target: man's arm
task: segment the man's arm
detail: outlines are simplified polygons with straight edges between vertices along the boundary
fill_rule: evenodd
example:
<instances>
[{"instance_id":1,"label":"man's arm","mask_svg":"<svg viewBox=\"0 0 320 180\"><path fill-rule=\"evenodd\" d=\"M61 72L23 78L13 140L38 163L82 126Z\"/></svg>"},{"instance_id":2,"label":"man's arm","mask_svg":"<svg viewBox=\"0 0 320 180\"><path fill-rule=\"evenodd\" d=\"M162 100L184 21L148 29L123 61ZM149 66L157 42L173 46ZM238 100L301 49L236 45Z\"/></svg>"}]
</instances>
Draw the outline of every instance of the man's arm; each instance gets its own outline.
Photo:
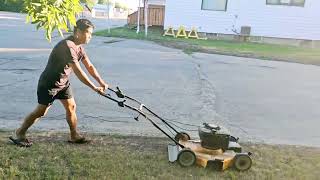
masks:
<instances>
[{"instance_id":1,"label":"man's arm","mask_svg":"<svg viewBox=\"0 0 320 180\"><path fill-rule=\"evenodd\" d=\"M102 87L107 88L107 86L108 86L100 76L98 72L94 66L91 62L88 57L85 57L82 61L84 65L89 73L101 86Z\"/></svg>"},{"instance_id":2,"label":"man's arm","mask_svg":"<svg viewBox=\"0 0 320 180\"><path fill-rule=\"evenodd\" d=\"M77 62L73 63L70 63L68 64L73 70L76 75L81 82L88 86L95 91L100 91L99 88L94 85L83 70L82 69L79 63Z\"/></svg>"}]
</instances>

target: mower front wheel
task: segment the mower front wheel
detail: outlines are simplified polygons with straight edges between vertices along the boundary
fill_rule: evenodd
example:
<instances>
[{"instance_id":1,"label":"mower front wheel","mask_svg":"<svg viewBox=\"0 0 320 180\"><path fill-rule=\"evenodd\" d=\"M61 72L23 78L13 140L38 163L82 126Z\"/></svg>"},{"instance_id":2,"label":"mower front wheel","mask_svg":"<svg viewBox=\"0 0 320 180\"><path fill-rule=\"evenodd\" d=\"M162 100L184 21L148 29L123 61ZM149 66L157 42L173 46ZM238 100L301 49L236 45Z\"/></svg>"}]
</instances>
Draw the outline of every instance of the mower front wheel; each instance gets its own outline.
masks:
<instances>
[{"instance_id":1,"label":"mower front wheel","mask_svg":"<svg viewBox=\"0 0 320 180\"><path fill-rule=\"evenodd\" d=\"M252 161L251 157L247 154L239 154L235 156L234 163L234 167L239 171L245 171L251 168L252 162Z\"/></svg>"},{"instance_id":2,"label":"mower front wheel","mask_svg":"<svg viewBox=\"0 0 320 180\"><path fill-rule=\"evenodd\" d=\"M188 149L184 149L179 152L178 157L177 159L179 164L184 167L188 167L194 165L196 161L196 156L194 152L192 150Z\"/></svg>"},{"instance_id":3,"label":"mower front wheel","mask_svg":"<svg viewBox=\"0 0 320 180\"><path fill-rule=\"evenodd\" d=\"M184 132L180 132L177 134L176 135L174 139L178 142L181 140L186 141L187 141L191 139L189 135L190 134L188 134Z\"/></svg>"}]
</instances>

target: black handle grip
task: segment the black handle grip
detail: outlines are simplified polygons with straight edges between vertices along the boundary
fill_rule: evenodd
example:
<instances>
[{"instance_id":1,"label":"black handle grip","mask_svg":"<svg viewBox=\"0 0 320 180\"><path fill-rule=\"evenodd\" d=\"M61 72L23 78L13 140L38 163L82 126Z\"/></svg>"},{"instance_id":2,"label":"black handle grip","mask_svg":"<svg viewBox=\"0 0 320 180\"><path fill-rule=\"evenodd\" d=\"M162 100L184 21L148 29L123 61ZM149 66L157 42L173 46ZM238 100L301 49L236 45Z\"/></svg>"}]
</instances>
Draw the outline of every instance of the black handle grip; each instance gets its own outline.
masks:
<instances>
[{"instance_id":1,"label":"black handle grip","mask_svg":"<svg viewBox=\"0 0 320 180\"><path fill-rule=\"evenodd\" d=\"M124 98L125 96L119 88L120 87L116 87L117 91L115 91L116 95L120 98Z\"/></svg>"}]
</instances>

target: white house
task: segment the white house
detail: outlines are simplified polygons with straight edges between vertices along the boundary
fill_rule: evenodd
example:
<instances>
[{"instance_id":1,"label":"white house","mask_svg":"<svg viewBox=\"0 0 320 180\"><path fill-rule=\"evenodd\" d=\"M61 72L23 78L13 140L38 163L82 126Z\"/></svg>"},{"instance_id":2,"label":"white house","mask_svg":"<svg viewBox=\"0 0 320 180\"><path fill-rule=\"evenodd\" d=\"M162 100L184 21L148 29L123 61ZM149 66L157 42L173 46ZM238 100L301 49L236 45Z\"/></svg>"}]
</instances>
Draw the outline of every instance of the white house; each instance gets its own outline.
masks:
<instances>
[{"instance_id":1,"label":"white house","mask_svg":"<svg viewBox=\"0 0 320 180\"><path fill-rule=\"evenodd\" d=\"M148 1L148 5L163 5L164 6L166 2L166 0L148 0L147 3Z\"/></svg>"},{"instance_id":2,"label":"white house","mask_svg":"<svg viewBox=\"0 0 320 180\"><path fill-rule=\"evenodd\" d=\"M100 4L95 4L90 10L87 8L90 8L83 3L82 4L83 8L83 12L79 14L81 15L80 16L84 18L87 17L107 17L109 11L109 15L111 18L114 13L114 4L110 4L109 6ZM108 9L109 7L109 10Z\"/></svg>"},{"instance_id":3,"label":"white house","mask_svg":"<svg viewBox=\"0 0 320 180\"><path fill-rule=\"evenodd\" d=\"M166 0L166 4L164 28L167 29L168 26L173 26L176 30L181 24L188 28L197 27L199 32L215 33L220 34L237 34L244 30L248 30L251 36L278 38L284 38L320 41L320 0Z\"/></svg>"},{"instance_id":4,"label":"white house","mask_svg":"<svg viewBox=\"0 0 320 180\"><path fill-rule=\"evenodd\" d=\"M109 5L97 4L95 4L89 11L88 7L85 6L85 4L82 4L84 8L84 11L81 13L80 14L81 17L85 17L102 18L107 18L109 14L109 18L126 18L128 14L128 12L129 11L118 8L115 7L115 3L110 3Z\"/></svg>"},{"instance_id":5,"label":"white house","mask_svg":"<svg viewBox=\"0 0 320 180\"><path fill-rule=\"evenodd\" d=\"M92 17L107 17L109 12L109 16L113 15L114 5L115 4L111 4L108 6L109 5L95 4L92 9ZM108 9L109 7L109 11Z\"/></svg>"}]
</instances>

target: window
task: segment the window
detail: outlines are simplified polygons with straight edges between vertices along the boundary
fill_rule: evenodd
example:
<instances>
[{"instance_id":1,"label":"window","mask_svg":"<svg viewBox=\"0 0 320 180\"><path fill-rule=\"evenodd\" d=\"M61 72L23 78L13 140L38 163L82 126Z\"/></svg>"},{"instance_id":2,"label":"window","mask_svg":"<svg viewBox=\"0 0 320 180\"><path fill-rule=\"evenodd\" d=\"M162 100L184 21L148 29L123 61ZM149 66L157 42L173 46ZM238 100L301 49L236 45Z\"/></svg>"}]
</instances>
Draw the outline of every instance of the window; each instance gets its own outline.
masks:
<instances>
[{"instance_id":1,"label":"window","mask_svg":"<svg viewBox=\"0 0 320 180\"><path fill-rule=\"evenodd\" d=\"M226 11L227 7L227 1L229 0L202 0L202 5L201 9L204 10L223 11Z\"/></svg>"},{"instance_id":2,"label":"window","mask_svg":"<svg viewBox=\"0 0 320 180\"><path fill-rule=\"evenodd\" d=\"M299 6L303 7L305 3L305 0L267 0L266 3L270 5L282 5L295 6Z\"/></svg>"}]
</instances>

